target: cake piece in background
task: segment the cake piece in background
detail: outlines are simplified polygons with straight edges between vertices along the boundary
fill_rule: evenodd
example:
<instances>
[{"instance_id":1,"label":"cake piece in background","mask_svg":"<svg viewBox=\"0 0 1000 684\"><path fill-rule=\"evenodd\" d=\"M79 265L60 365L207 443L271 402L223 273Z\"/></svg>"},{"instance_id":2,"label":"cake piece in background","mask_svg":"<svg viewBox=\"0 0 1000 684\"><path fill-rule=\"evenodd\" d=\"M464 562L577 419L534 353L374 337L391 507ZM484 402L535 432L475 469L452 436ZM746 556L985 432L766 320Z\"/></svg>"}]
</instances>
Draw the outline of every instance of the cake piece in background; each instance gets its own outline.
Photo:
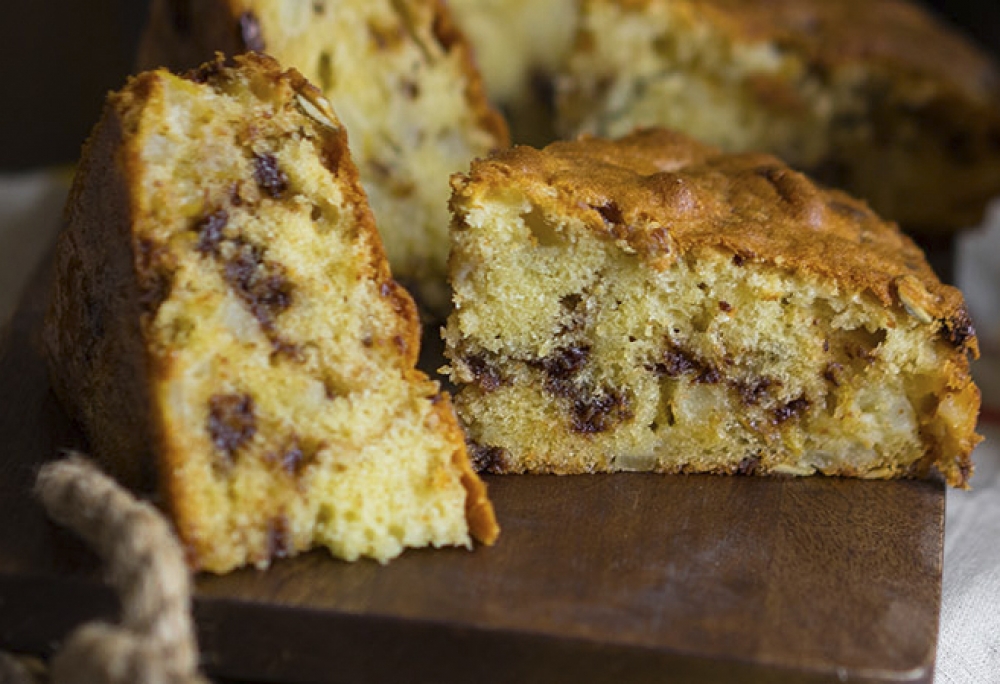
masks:
<instances>
[{"instance_id":1,"label":"cake piece in background","mask_svg":"<svg viewBox=\"0 0 1000 684\"><path fill-rule=\"evenodd\" d=\"M967 486L980 396L969 374L969 358L979 351L960 291L939 282L912 241L860 202L839 191L824 189L768 154L726 155L674 132L651 128L615 141L591 138L555 143L541 151L522 146L472 165L470 173L453 179L451 276L455 301L445 334L452 381L460 386L455 399L476 466L491 473L635 471L810 475L814 473L872 478L923 477L939 472L952 486Z\"/></svg>"},{"instance_id":2,"label":"cake piece in background","mask_svg":"<svg viewBox=\"0 0 1000 684\"><path fill-rule=\"evenodd\" d=\"M110 98L86 148L67 206L67 224L56 248L57 277L44 334L56 394L84 429L95 455L122 480L141 487L155 477L194 567L218 573L323 546L340 558L389 560L407 547L492 543L498 531L483 485L472 470L448 395L415 368L420 330L411 297L393 281L339 119L317 91L295 71L282 72L273 59L249 54L230 67L217 60L180 78L164 70L142 73Z\"/></svg>"},{"instance_id":3,"label":"cake piece in background","mask_svg":"<svg viewBox=\"0 0 1000 684\"><path fill-rule=\"evenodd\" d=\"M474 52L489 98L502 109L510 126L512 142L541 146L556 139L554 124L554 77L562 68L562 62L570 54L579 12L579 0L448 0L456 21L467 36Z\"/></svg>"},{"instance_id":4,"label":"cake piece in background","mask_svg":"<svg viewBox=\"0 0 1000 684\"><path fill-rule=\"evenodd\" d=\"M918 236L945 235L979 224L988 201L1000 193L1000 72L986 55L914 3L897 0L777 0L772 2L725 0L582 0L580 31L560 83L557 108L561 133L568 138L584 132L608 136L624 135L638 126L663 125L731 151L768 151L821 181L863 198L880 214Z\"/></svg>"},{"instance_id":5,"label":"cake piece in background","mask_svg":"<svg viewBox=\"0 0 1000 684\"><path fill-rule=\"evenodd\" d=\"M506 126L501 116L489 106L467 44L442 0L206 0L202 2L154 0L138 58L140 69L164 66L177 70L193 67L220 51L230 54L252 51L268 53L287 66L296 68L323 91L347 128L351 150L373 209L394 275L409 287L428 311L443 318L449 302L446 280L449 175L466 169L472 159L508 145Z\"/></svg>"}]
</instances>

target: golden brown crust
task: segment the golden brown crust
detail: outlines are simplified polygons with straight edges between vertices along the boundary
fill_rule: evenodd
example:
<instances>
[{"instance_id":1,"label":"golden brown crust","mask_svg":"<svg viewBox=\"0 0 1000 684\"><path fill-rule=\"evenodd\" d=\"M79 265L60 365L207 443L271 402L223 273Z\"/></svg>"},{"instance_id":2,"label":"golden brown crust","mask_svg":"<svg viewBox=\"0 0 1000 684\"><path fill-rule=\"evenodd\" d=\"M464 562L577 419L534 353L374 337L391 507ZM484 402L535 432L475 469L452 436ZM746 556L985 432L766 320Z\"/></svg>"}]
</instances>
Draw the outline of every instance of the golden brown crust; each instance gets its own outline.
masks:
<instances>
[{"instance_id":1,"label":"golden brown crust","mask_svg":"<svg viewBox=\"0 0 1000 684\"><path fill-rule=\"evenodd\" d=\"M726 250L736 259L769 263L794 272L819 275L837 282L848 292L871 292L886 306L895 304L917 309L937 325L941 335L959 350L978 356L978 345L960 292L938 280L917 246L893 224L882 220L863 203L840 191L821 187L772 156L760 154L726 155L679 134L662 129L645 129L616 141L586 137L574 142L557 142L540 151L521 146L473 164L468 177L457 176L453 186L458 194L473 186L476 192L503 187L508 178L517 176L522 186L539 190L530 198L540 206L553 206L610 239L623 240L654 264L667 265L677 254L706 248Z\"/></svg>"},{"instance_id":2,"label":"golden brown crust","mask_svg":"<svg viewBox=\"0 0 1000 684\"><path fill-rule=\"evenodd\" d=\"M943 24L913 2L902 0L840 0L836 2L791 0L774 0L765 3L736 0L688 0L675 4L680 11L703 16L714 25L729 34L733 41L772 43L782 51L796 54L815 70L831 71L859 64L884 68L904 80L923 81L946 93L953 92L973 101L1000 103L1000 73L991 59L959 33ZM663 0L597 0L611 2L629 10L646 10Z\"/></svg>"},{"instance_id":3,"label":"golden brown crust","mask_svg":"<svg viewBox=\"0 0 1000 684\"><path fill-rule=\"evenodd\" d=\"M54 277L43 335L53 390L77 423L94 426L90 441L96 456L127 485L148 490L155 484L153 464L134 456L145 451L156 434L147 420L150 402L147 385L134 382L147 376L139 323L140 304L133 287L133 258L130 228L134 215L127 188L127 159L119 153L128 128L113 104L107 103L100 122L84 146L83 153L65 209L64 226L56 248ZM85 217L99 216L103 219L84 229Z\"/></svg>"},{"instance_id":4,"label":"golden brown crust","mask_svg":"<svg viewBox=\"0 0 1000 684\"><path fill-rule=\"evenodd\" d=\"M740 40L770 42L784 50L796 52L808 63L819 69L838 69L858 63L881 66L905 78L929 79L944 91L956 90L972 100L996 101L1000 76L991 60L962 36L937 21L913 3L900 0L848 0L803 2L799 0L775 0L767 3L745 2L738 0L703 0L691 6L717 14L717 21Z\"/></svg>"}]
</instances>

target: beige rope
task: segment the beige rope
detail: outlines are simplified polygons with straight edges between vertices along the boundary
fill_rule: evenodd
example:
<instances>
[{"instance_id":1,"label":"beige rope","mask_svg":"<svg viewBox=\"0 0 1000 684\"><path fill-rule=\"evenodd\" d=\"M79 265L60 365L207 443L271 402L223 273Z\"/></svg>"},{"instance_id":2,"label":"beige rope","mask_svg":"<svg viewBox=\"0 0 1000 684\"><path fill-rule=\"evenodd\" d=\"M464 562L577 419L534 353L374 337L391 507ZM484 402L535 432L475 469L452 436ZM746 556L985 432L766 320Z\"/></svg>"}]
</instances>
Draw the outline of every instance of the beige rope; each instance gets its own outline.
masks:
<instances>
[{"instance_id":1,"label":"beige rope","mask_svg":"<svg viewBox=\"0 0 1000 684\"><path fill-rule=\"evenodd\" d=\"M165 519L152 505L137 500L80 454L71 454L67 459L43 465L36 482L36 493L52 519L72 529L92 545L108 566L109 577L120 596L122 606L121 627L92 622L75 630L51 662L51 684L190 684L207 682L196 673L198 652L190 612L190 578L181 548Z\"/></svg>"}]
</instances>

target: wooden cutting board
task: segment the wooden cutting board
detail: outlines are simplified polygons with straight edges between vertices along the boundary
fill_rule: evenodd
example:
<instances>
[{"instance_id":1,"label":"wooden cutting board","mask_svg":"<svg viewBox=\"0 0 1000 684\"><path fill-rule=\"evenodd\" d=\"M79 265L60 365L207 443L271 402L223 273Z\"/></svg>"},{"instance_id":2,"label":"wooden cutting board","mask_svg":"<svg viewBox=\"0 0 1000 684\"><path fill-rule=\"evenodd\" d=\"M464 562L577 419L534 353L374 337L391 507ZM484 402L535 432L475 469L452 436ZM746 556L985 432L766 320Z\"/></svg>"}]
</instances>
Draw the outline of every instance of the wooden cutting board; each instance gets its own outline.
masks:
<instances>
[{"instance_id":1,"label":"wooden cutting board","mask_svg":"<svg viewBox=\"0 0 1000 684\"><path fill-rule=\"evenodd\" d=\"M940 483L625 474L563 477L515 476L486 478L504 532L494 548L409 551L385 567L365 561L348 565L319 552L276 563L268 570L198 577L194 606L204 667L211 675L274 682L507 682L556 684L562 682L932 682L942 568L944 493ZM57 456L58 448L83 445L49 391L38 334L44 299L44 274L36 282L0 343L0 649L47 653L81 620L115 615L113 594L99 579L98 562L73 536L49 523L29 493L38 464Z\"/></svg>"}]
</instances>

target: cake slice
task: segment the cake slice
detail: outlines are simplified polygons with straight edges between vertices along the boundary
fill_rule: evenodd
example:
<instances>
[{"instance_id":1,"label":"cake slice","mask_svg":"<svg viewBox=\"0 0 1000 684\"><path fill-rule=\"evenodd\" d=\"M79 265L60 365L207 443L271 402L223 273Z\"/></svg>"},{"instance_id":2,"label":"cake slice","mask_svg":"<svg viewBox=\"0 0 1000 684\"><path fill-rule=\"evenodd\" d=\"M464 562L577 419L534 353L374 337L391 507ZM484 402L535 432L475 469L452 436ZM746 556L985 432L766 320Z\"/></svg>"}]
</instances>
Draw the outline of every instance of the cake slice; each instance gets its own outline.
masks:
<instances>
[{"instance_id":1,"label":"cake slice","mask_svg":"<svg viewBox=\"0 0 1000 684\"><path fill-rule=\"evenodd\" d=\"M165 66L176 70L194 67L220 51L231 55L247 51L265 52L298 71L321 89L342 119L395 276L412 289L427 312L443 319L450 301L446 280L449 175L467 169L471 159L508 145L506 124L488 104L466 40L455 26L447 6L440 0L215 0L154 0L138 58L140 69Z\"/></svg>"},{"instance_id":2,"label":"cake slice","mask_svg":"<svg viewBox=\"0 0 1000 684\"><path fill-rule=\"evenodd\" d=\"M560 133L568 138L582 132L608 136L624 135L639 126L665 125L732 152L768 151L824 182L867 200L876 211L914 233L941 236L980 223L987 202L1000 193L1000 72L986 55L913 3L902 0L775 0L767 3L726 0L583 0L574 49L559 80L558 112Z\"/></svg>"},{"instance_id":3,"label":"cake slice","mask_svg":"<svg viewBox=\"0 0 1000 684\"><path fill-rule=\"evenodd\" d=\"M453 180L451 277L455 304L444 335L459 416L465 424L477 468L495 473L633 471L856 476L866 478L923 477L939 472L949 484L964 488L970 475L980 394L969 375L969 357L978 355L977 341L960 292L939 282L912 241L849 195L820 187L770 155L727 155L663 129L641 131L616 141L591 138L553 144L541 151L522 146L472 165L470 172Z\"/></svg>"},{"instance_id":4,"label":"cake slice","mask_svg":"<svg viewBox=\"0 0 1000 684\"><path fill-rule=\"evenodd\" d=\"M227 67L220 58L181 78L164 71L144 72L111 96L87 145L70 196L56 256L57 277L44 333L53 384L59 398L81 424L96 455L125 482L141 487L155 477L194 567L217 573L322 546L341 558L389 560L407 547L492 543L498 530L481 480L473 473L449 397L415 367L420 333L412 300L392 279L340 122L325 100L294 70L283 72L271 58L248 56Z\"/></svg>"},{"instance_id":5,"label":"cake slice","mask_svg":"<svg viewBox=\"0 0 1000 684\"><path fill-rule=\"evenodd\" d=\"M563 62L570 53L577 23L579 0L448 0L456 21L470 41L489 99L502 110L510 127L513 142L540 146L556 139L554 105L555 75L561 71Z\"/></svg>"}]
</instances>

